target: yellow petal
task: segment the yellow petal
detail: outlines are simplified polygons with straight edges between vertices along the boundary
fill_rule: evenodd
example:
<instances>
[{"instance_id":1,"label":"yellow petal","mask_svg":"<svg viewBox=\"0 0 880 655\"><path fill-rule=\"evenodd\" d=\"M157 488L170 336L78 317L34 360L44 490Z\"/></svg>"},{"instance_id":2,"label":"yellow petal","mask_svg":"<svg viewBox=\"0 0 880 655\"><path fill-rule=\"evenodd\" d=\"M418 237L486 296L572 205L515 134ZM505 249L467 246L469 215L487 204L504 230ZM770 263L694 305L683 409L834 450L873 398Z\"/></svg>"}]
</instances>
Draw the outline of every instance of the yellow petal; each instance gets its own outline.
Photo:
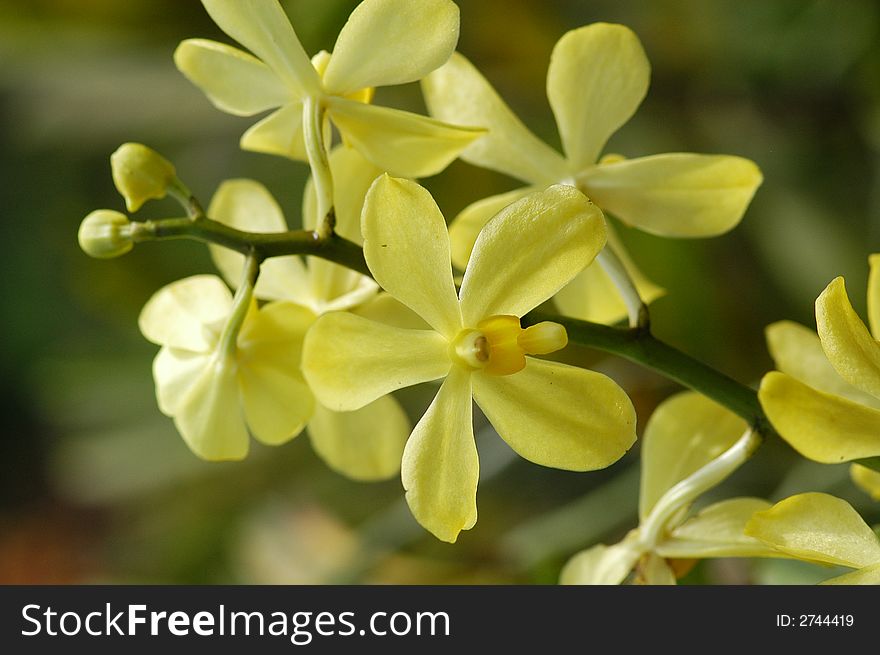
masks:
<instances>
[{"instance_id":1,"label":"yellow petal","mask_svg":"<svg viewBox=\"0 0 880 655\"><path fill-rule=\"evenodd\" d=\"M478 373L473 376L474 399L502 438L522 457L537 464L568 470L583 471L604 468L618 460L634 444L636 419L634 408L628 396L613 380L599 373L559 363L528 357L526 367L513 375L493 376Z\"/></svg>"},{"instance_id":2,"label":"yellow petal","mask_svg":"<svg viewBox=\"0 0 880 655\"><path fill-rule=\"evenodd\" d=\"M417 314L401 303L388 293L382 292L356 308L351 312L362 317L396 327L406 329L429 330L430 326Z\"/></svg>"},{"instance_id":3,"label":"yellow petal","mask_svg":"<svg viewBox=\"0 0 880 655\"><path fill-rule=\"evenodd\" d=\"M568 158L574 170L580 170L595 163L608 138L632 116L645 96L649 85L650 65L637 36L629 29L621 25L596 23L566 33L554 47L547 76L547 92Z\"/></svg>"},{"instance_id":4,"label":"yellow petal","mask_svg":"<svg viewBox=\"0 0 880 655\"><path fill-rule=\"evenodd\" d=\"M713 401L695 392L682 392L668 399L659 405L646 424L642 444L642 470L639 513L642 520L646 518L662 495L672 487L713 460L728 449L741 437L748 427L746 422Z\"/></svg>"},{"instance_id":5,"label":"yellow petal","mask_svg":"<svg viewBox=\"0 0 880 655\"><path fill-rule=\"evenodd\" d=\"M389 86L417 81L447 61L454 50L459 38L459 9L452 0L366 0L355 8L339 34L329 63L323 77L325 87L329 93L344 95L366 87Z\"/></svg>"},{"instance_id":6,"label":"yellow petal","mask_svg":"<svg viewBox=\"0 0 880 655\"><path fill-rule=\"evenodd\" d=\"M275 74L262 62L245 52L218 42L202 39L187 39L180 44L173 55L177 67L190 81L204 92L212 103L221 111L240 116L248 116L289 103L294 99L290 91Z\"/></svg>"},{"instance_id":7,"label":"yellow petal","mask_svg":"<svg viewBox=\"0 0 880 655\"><path fill-rule=\"evenodd\" d=\"M880 585L880 562L853 572L832 578L821 583L823 585Z\"/></svg>"},{"instance_id":8,"label":"yellow petal","mask_svg":"<svg viewBox=\"0 0 880 655\"><path fill-rule=\"evenodd\" d=\"M209 352L214 346L232 307L232 296L228 289L218 277L211 275L197 275L177 281L164 287L154 294L144 307L139 317L139 327L144 336L153 343L196 352Z\"/></svg>"},{"instance_id":9,"label":"yellow petal","mask_svg":"<svg viewBox=\"0 0 880 655\"><path fill-rule=\"evenodd\" d=\"M746 533L791 556L805 560L859 568L880 563L880 540L862 518L846 501L824 493L804 493L784 499L769 509L755 514L746 526Z\"/></svg>"},{"instance_id":10,"label":"yellow petal","mask_svg":"<svg viewBox=\"0 0 880 655\"><path fill-rule=\"evenodd\" d=\"M823 351L818 335L810 329L790 321L781 321L766 327L766 334L769 351L775 362L777 369L818 390L880 409L880 400L850 385L836 372Z\"/></svg>"},{"instance_id":11,"label":"yellow petal","mask_svg":"<svg viewBox=\"0 0 880 655\"><path fill-rule=\"evenodd\" d=\"M245 179L237 179L223 182L213 197L207 213L212 219L239 230L258 233L272 233L283 232L288 229L280 207L267 189L260 183ZM302 303L310 296L306 270L299 256L269 258L263 262L254 292L257 298L269 300L289 300ZM240 283L245 259L243 255L221 246L209 245L213 261L233 289Z\"/></svg>"},{"instance_id":12,"label":"yellow petal","mask_svg":"<svg viewBox=\"0 0 880 655\"><path fill-rule=\"evenodd\" d=\"M298 97L320 93L321 84L317 74L301 45L286 15L277 0L201 0L204 6L215 23L228 35L246 47L266 63L276 74L282 78Z\"/></svg>"},{"instance_id":13,"label":"yellow petal","mask_svg":"<svg viewBox=\"0 0 880 655\"><path fill-rule=\"evenodd\" d=\"M677 584L675 573L665 559L656 555L655 553L649 551L643 559L639 566L639 576L641 584L656 586L662 585L669 586Z\"/></svg>"},{"instance_id":14,"label":"yellow petal","mask_svg":"<svg viewBox=\"0 0 880 655\"><path fill-rule=\"evenodd\" d=\"M241 396L248 425L255 438L268 445L279 445L299 434L312 414L314 406L313 397L300 372L300 365L303 337L316 317L307 309L293 303L269 303L250 316L238 338L238 367Z\"/></svg>"},{"instance_id":15,"label":"yellow petal","mask_svg":"<svg viewBox=\"0 0 880 655\"><path fill-rule=\"evenodd\" d=\"M641 551L632 547L627 541L618 544L607 546L600 544L577 554L569 560L562 570L559 583L563 585L617 585L622 583L630 573L641 555Z\"/></svg>"},{"instance_id":16,"label":"yellow petal","mask_svg":"<svg viewBox=\"0 0 880 655\"><path fill-rule=\"evenodd\" d=\"M759 399L767 416L776 430L790 445L807 458L824 463L835 463L880 455L880 411L853 402L849 400L815 390L791 377L779 372L770 372L763 378L759 391Z\"/></svg>"},{"instance_id":17,"label":"yellow petal","mask_svg":"<svg viewBox=\"0 0 880 655\"><path fill-rule=\"evenodd\" d=\"M302 368L311 389L322 404L336 411L353 411L394 390L446 376L451 366L446 339L432 330L410 330L393 327L343 312L321 316L309 331L304 342Z\"/></svg>"},{"instance_id":18,"label":"yellow petal","mask_svg":"<svg viewBox=\"0 0 880 655\"><path fill-rule=\"evenodd\" d=\"M173 417L190 388L195 382L207 364L211 353L200 353L163 346L153 361L153 374L156 386L156 392L159 409L163 414Z\"/></svg>"},{"instance_id":19,"label":"yellow petal","mask_svg":"<svg viewBox=\"0 0 880 655\"><path fill-rule=\"evenodd\" d=\"M867 305L869 324L872 334L876 339L880 334L880 254L873 254L869 256L869 263L870 271L868 279Z\"/></svg>"},{"instance_id":20,"label":"yellow petal","mask_svg":"<svg viewBox=\"0 0 880 655\"><path fill-rule=\"evenodd\" d=\"M678 527L673 530L670 536L657 546L656 552L665 558L759 557L779 557L781 553L744 533L745 526L756 512L765 510L771 507L771 503L758 498L737 498L719 502L707 507Z\"/></svg>"},{"instance_id":21,"label":"yellow petal","mask_svg":"<svg viewBox=\"0 0 880 655\"><path fill-rule=\"evenodd\" d=\"M524 187L507 193L491 196L471 204L462 211L452 222L449 227L452 261L455 266L463 271L466 267L472 251L480 232L487 222L500 211L516 201L540 189L536 187Z\"/></svg>"},{"instance_id":22,"label":"yellow petal","mask_svg":"<svg viewBox=\"0 0 880 655\"><path fill-rule=\"evenodd\" d=\"M601 207L630 225L653 234L677 237L709 237L727 232L739 223L762 179L761 170L750 160L735 156L674 153L632 159L591 167L577 177L586 194Z\"/></svg>"},{"instance_id":23,"label":"yellow petal","mask_svg":"<svg viewBox=\"0 0 880 655\"><path fill-rule=\"evenodd\" d=\"M302 128L302 103L292 103L283 106L247 130L240 139L240 147L245 150L281 156L300 161L308 161Z\"/></svg>"},{"instance_id":24,"label":"yellow petal","mask_svg":"<svg viewBox=\"0 0 880 655\"><path fill-rule=\"evenodd\" d=\"M334 96L328 99L329 114L339 130L345 143L359 150L361 154L382 170L397 176L412 178L427 177L438 173L447 167L470 143L485 133L483 129L450 125L424 116L395 109L366 104Z\"/></svg>"},{"instance_id":25,"label":"yellow petal","mask_svg":"<svg viewBox=\"0 0 880 655\"><path fill-rule=\"evenodd\" d=\"M247 454L249 446L249 437L242 414L236 377L236 367L232 360L215 355L206 359L204 367L180 402L175 415L175 424L190 449L201 458L211 461L243 459Z\"/></svg>"},{"instance_id":26,"label":"yellow petal","mask_svg":"<svg viewBox=\"0 0 880 655\"><path fill-rule=\"evenodd\" d=\"M605 324L613 324L627 317L628 311L617 287L605 271L602 266L594 262L578 275L554 296L554 302L562 314L580 319ZM629 256L610 225L606 224L609 246L613 246L616 253L631 277L642 300L648 304L665 294L665 290L655 284L643 274Z\"/></svg>"},{"instance_id":27,"label":"yellow petal","mask_svg":"<svg viewBox=\"0 0 880 655\"><path fill-rule=\"evenodd\" d=\"M583 194L569 185L554 185L546 190L529 195L498 213L484 228L477 239L462 284L460 293L462 315L466 326L474 326L484 318L495 315L521 316L552 296L592 261L605 244L606 234L604 216Z\"/></svg>"},{"instance_id":28,"label":"yellow petal","mask_svg":"<svg viewBox=\"0 0 880 655\"><path fill-rule=\"evenodd\" d=\"M444 218L429 192L414 182L390 177L386 175L375 181L367 195L362 218L362 231L364 238L364 256L375 279L382 288L421 316L436 330L449 339L454 338L462 326L459 305L452 276L448 234Z\"/></svg>"},{"instance_id":29,"label":"yellow petal","mask_svg":"<svg viewBox=\"0 0 880 655\"><path fill-rule=\"evenodd\" d=\"M388 394L354 412L334 412L318 404L308 427L314 449L332 469L355 480L368 481L385 480L399 473L404 446L411 430L410 422L399 403Z\"/></svg>"},{"instance_id":30,"label":"yellow petal","mask_svg":"<svg viewBox=\"0 0 880 655\"><path fill-rule=\"evenodd\" d=\"M862 465L854 464L850 468L850 474L853 482L869 495L874 501L880 501L880 472Z\"/></svg>"},{"instance_id":31,"label":"yellow petal","mask_svg":"<svg viewBox=\"0 0 880 655\"><path fill-rule=\"evenodd\" d=\"M842 277L838 277L828 285L816 301L816 315L818 334L821 341L823 350L834 368L842 378L857 388L880 399L880 345L873 338L850 304Z\"/></svg>"},{"instance_id":32,"label":"yellow petal","mask_svg":"<svg viewBox=\"0 0 880 655\"><path fill-rule=\"evenodd\" d=\"M477 519L476 496L479 473L479 462L473 433L470 373L458 367L453 367L427 411L415 428L404 450L401 474L407 502L416 520L440 540L454 543L460 531L472 528Z\"/></svg>"},{"instance_id":33,"label":"yellow petal","mask_svg":"<svg viewBox=\"0 0 880 655\"><path fill-rule=\"evenodd\" d=\"M461 158L475 165L501 172L532 184L550 185L568 177L570 173L563 157L539 139L524 126L488 82L464 56L456 52L444 66L433 72L421 82L426 103L432 116L449 123L490 128L487 134L470 145L461 153Z\"/></svg>"},{"instance_id":34,"label":"yellow petal","mask_svg":"<svg viewBox=\"0 0 880 655\"><path fill-rule=\"evenodd\" d=\"M333 178L342 182L334 185L334 207L336 220L335 231L342 237L359 244L362 244L361 227L361 214L366 194L372 184L384 171L365 159L357 150L340 145L333 149L329 156L329 164ZM315 230L318 224L317 201L313 181L310 177L304 190L303 205L303 229Z\"/></svg>"}]
</instances>

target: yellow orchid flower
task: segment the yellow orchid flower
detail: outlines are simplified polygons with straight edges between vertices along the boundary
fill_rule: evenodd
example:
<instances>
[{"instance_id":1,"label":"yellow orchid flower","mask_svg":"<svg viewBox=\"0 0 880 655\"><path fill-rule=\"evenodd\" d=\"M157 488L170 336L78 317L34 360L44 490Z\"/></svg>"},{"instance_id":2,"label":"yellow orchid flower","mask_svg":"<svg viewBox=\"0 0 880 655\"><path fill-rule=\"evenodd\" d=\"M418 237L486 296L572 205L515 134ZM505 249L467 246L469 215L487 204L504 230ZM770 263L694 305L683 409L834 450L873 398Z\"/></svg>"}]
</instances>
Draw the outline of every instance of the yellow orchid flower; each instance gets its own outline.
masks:
<instances>
[{"instance_id":1,"label":"yellow orchid flower","mask_svg":"<svg viewBox=\"0 0 880 655\"><path fill-rule=\"evenodd\" d=\"M629 225L660 236L704 237L722 234L737 225L763 177L754 162L739 157L682 153L662 154L628 160L617 155L598 158L609 137L633 115L647 92L651 68L637 36L623 25L596 23L566 33L554 47L547 74L547 95L556 120L566 155L562 156L527 129L487 81L464 56L457 54L421 82L430 114L444 121L491 127L489 133L462 151L461 158L476 165L498 171L528 183L528 187L479 201L461 212L450 227L454 263L463 269L480 229L497 210L537 189L557 182L575 185L602 208ZM594 264L556 295L556 303L566 315L601 322L613 322L626 315L626 309L606 274ZM620 256L644 302L649 302L664 293L640 274L633 264Z\"/></svg>"},{"instance_id":2,"label":"yellow orchid flower","mask_svg":"<svg viewBox=\"0 0 880 655\"><path fill-rule=\"evenodd\" d=\"M712 401L694 392L682 392L662 403L647 423L642 441L642 470L639 510L640 524L615 546L597 545L573 556L562 570L560 584L621 584L637 568L636 580L646 584L676 584L675 562L714 557L755 557L782 556L777 551L744 534L744 527L755 512L770 507L770 503L756 498L735 498L714 503L694 515L688 515L689 507L698 496L721 482L747 460L759 441L743 420Z\"/></svg>"},{"instance_id":3,"label":"yellow orchid flower","mask_svg":"<svg viewBox=\"0 0 880 655\"><path fill-rule=\"evenodd\" d=\"M756 513L746 525L746 534L794 558L808 561L853 568L852 572L825 581L821 584L858 584L875 585L880 584L880 539L861 517L846 501L824 493L804 493L784 499L768 509Z\"/></svg>"},{"instance_id":4,"label":"yellow orchid flower","mask_svg":"<svg viewBox=\"0 0 880 655\"><path fill-rule=\"evenodd\" d=\"M773 324L766 329L769 348L778 370L765 375L759 388L759 399L767 416L780 435L805 457L822 463L836 463L880 455L880 345L872 335L880 335L880 255L874 254L869 257L868 309L870 332L851 307L842 276L833 280L816 300L817 335L805 327L786 321Z\"/></svg>"},{"instance_id":5,"label":"yellow orchid flower","mask_svg":"<svg viewBox=\"0 0 880 655\"><path fill-rule=\"evenodd\" d=\"M202 0L207 12L222 30L257 56L211 40L195 39L183 41L174 54L177 67L222 111L247 117L271 109L276 110L248 130L241 139L243 149L282 155L298 160L309 160L306 138L317 122L321 133L326 128L319 116L325 111L345 141L381 169L412 177L430 176L442 170L484 130L453 126L413 113L366 104L374 87L414 82L444 63L454 50L459 34L459 8L450 0L365 0L353 11L338 37L332 54L321 53L311 62L277 0ZM318 108L318 119L309 114Z\"/></svg>"},{"instance_id":6,"label":"yellow orchid flower","mask_svg":"<svg viewBox=\"0 0 880 655\"><path fill-rule=\"evenodd\" d=\"M245 315L236 321L232 296L225 284L215 275L199 275L175 282L158 291L146 304L139 318L140 329L147 339L162 346L153 364L159 410L171 417L187 444L196 455L208 460L236 460L246 457L249 446L248 427L255 438L269 445L280 445L299 433L312 412L313 400L298 369L303 333L314 317L307 309L288 303L271 303L258 310L248 291L236 307L242 307Z\"/></svg>"},{"instance_id":7,"label":"yellow orchid flower","mask_svg":"<svg viewBox=\"0 0 880 655\"><path fill-rule=\"evenodd\" d=\"M554 352L566 346L567 336L562 326L546 322L522 330L519 318L552 295L593 259L606 242L602 213L574 188L559 185L527 197L500 212L483 230L463 278L460 294L456 294L450 262L449 241L445 220L429 193L418 184L384 175L372 184L362 214L365 258L375 279L388 293L422 317L432 329L401 329L343 312L327 314L318 319L305 339L302 371L319 401L334 410L355 410L392 390L442 378L441 389L407 441L401 472L407 500L416 519L439 539L453 543L461 530L472 528L477 519L476 498L479 466L472 425L472 397L511 448L526 459L546 466L583 471L607 467L621 457L635 441L635 414L631 401L615 382L601 374L529 356Z\"/></svg>"},{"instance_id":8,"label":"yellow orchid flower","mask_svg":"<svg viewBox=\"0 0 880 655\"><path fill-rule=\"evenodd\" d=\"M311 391L305 386L298 392L314 409L305 419L314 449L331 468L354 479L367 480L387 479L399 471L403 447L411 427L403 409L391 395L385 395L353 412L335 412L314 401ZM255 297L296 305L303 318L296 326L295 339L300 343L317 317L328 311L356 308L380 320L397 325L407 325L409 312L383 294L377 297L378 286L369 278L318 258L310 258L306 263L298 256L271 258L264 263L255 290ZM211 203L208 213L214 219L238 229L256 232L280 232L288 229L283 214L271 194L259 183L248 180L231 180L220 186ZM360 243L359 215L363 199L370 184L381 172L354 151L339 147L330 156L330 165L334 175L348 183L337 188L335 197L339 234ZM232 286L240 277L244 259L243 255L212 245L213 260ZM304 221L307 228L318 221L313 189L307 189L304 204ZM298 375L300 365L298 353L291 361Z\"/></svg>"}]
</instances>

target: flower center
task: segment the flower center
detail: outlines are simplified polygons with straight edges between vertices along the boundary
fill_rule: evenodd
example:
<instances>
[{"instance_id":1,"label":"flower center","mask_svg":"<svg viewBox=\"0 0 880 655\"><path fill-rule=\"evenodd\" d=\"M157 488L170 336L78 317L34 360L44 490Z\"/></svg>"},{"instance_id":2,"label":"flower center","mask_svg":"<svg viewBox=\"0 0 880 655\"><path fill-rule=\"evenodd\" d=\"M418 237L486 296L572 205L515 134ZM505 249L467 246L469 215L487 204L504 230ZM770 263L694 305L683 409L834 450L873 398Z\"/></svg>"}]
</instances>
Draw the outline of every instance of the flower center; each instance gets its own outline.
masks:
<instances>
[{"instance_id":1,"label":"flower center","mask_svg":"<svg viewBox=\"0 0 880 655\"><path fill-rule=\"evenodd\" d=\"M462 330L451 343L450 351L453 361L470 370L480 370L491 375L510 375L523 369L526 363L525 356L548 354L564 348L567 344L567 334L563 326L552 322L544 322L522 329L519 318L513 316L501 315L488 318L478 323L476 327Z\"/></svg>"}]
</instances>

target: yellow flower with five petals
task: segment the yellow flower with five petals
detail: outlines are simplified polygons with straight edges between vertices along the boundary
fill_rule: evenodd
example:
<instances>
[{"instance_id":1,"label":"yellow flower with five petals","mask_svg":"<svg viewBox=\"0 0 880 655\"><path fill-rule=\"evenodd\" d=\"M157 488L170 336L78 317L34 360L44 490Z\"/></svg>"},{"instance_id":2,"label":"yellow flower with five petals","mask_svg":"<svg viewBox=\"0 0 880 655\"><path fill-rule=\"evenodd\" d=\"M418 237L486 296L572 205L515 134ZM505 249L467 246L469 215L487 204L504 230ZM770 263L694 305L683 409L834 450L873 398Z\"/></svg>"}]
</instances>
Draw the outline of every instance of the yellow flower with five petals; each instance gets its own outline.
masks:
<instances>
[{"instance_id":1,"label":"yellow flower with five petals","mask_svg":"<svg viewBox=\"0 0 880 655\"><path fill-rule=\"evenodd\" d=\"M635 441L635 414L630 400L613 380L594 372L530 356L558 351L568 343L564 327L544 322L522 330L519 318L555 293L590 262L606 243L602 213L573 187L555 186L522 199L501 212L483 229L457 295L450 265L449 239L445 220L428 192L417 184L385 175L375 181L367 196L362 216L365 257L375 279L389 294L421 316L431 329L400 329L342 312L322 315L307 335L303 352L303 372L318 401L336 410L353 410L393 390L442 378L440 390L406 442L401 473L409 505L416 519L442 541L454 542L461 530L472 528L477 519L476 496L479 466L472 425L472 397L504 440L522 457L543 465L582 471L606 467L621 457Z\"/></svg>"},{"instance_id":2,"label":"yellow flower with five petals","mask_svg":"<svg viewBox=\"0 0 880 655\"><path fill-rule=\"evenodd\" d=\"M158 291L146 304L139 318L140 329L147 339L162 346L153 364L158 404L163 413L174 418L175 425L190 449L200 457L209 460L235 460L245 458L249 448L248 427L255 438L268 445L280 445L299 433L312 412L313 401L298 369L303 334L314 318L308 310L289 303L271 303L259 309L248 290L235 303L226 285L214 275L199 275L174 282Z\"/></svg>"},{"instance_id":3,"label":"yellow flower with five petals","mask_svg":"<svg viewBox=\"0 0 880 655\"><path fill-rule=\"evenodd\" d=\"M603 209L627 224L656 235L679 237L706 237L724 233L738 223L763 177L753 162L739 157L683 153L661 154L628 160L616 155L598 159L608 139L633 115L647 92L651 68L636 34L622 25L596 23L566 33L554 47L547 74L547 93L566 153L564 157L529 131L470 62L457 52L446 64L421 81L430 114L449 122L490 127L489 133L461 152L462 160L506 174L529 183L528 187L475 202L459 214L450 228L453 262L463 269L480 229L499 209L537 189L557 182L575 185ZM608 276L594 264L558 293L554 299L563 314L600 322L614 322L627 313ZM617 245L613 243L644 301L649 302L663 292L641 275Z\"/></svg>"},{"instance_id":4,"label":"yellow flower with five petals","mask_svg":"<svg viewBox=\"0 0 880 655\"><path fill-rule=\"evenodd\" d=\"M744 528L755 512L769 508L771 504L761 499L746 497L718 501L691 515L688 509L698 497L721 482L746 461L759 442L758 437L749 431L744 421L714 402L694 392L682 392L662 403L648 421L642 440L642 468L639 510L640 525L628 533L622 541L610 546L596 545L573 556L562 570L561 584L621 584L636 569L635 581L646 584L675 584L683 564L699 558L783 556L774 549L744 534Z\"/></svg>"},{"instance_id":5,"label":"yellow flower with five petals","mask_svg":"<svg viewBox=\"0 0 880 655\"><path fill-rule=\"evenodd\" d=\"M310 115L303 105L311 103L324 109L344 140L381 169L410 177L430 176L442 170L484 130L451 126L424 116L365 103L372 95L372 88L416 81L445 62L454 50L459 34L459 8L450 0L365 0L355 9L338 36L332 55L321 53L311 62L277 0L202 0L207 12L222 30L257 56L211 40L193 39L183 41L174 54L177 66L222 111L247 117L271 109L276 110L248 130L240 141L244 149L283 155L298 160L308 160L305 136Z\"/></svg>"}]
</instances>

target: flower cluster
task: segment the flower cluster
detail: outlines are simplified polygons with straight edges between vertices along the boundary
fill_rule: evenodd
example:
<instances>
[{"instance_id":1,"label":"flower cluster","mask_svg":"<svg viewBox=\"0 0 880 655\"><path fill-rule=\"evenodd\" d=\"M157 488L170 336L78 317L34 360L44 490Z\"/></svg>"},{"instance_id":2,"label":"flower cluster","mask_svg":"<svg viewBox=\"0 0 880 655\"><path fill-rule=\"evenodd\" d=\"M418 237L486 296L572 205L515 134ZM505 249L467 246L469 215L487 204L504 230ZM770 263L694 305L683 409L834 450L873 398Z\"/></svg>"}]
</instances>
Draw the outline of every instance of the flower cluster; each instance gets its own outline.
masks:
<instances>
[{"instance_id":1,"label":"flower cluster","mask_svg":"<svg viewBox=\"0 0 880 655\"><path fill-rule=\"evenodd\" d=\"M278 0L201 0L220 29L250 51L203 39L186 39L173 54L177 67L221 110L242 117L268 113L241 136L241 148L307 162L312 175L304 191L301 230L290 230L281 208L263 184L247 179L226 180L204 211L166 159L140 144L126 144L110 157L114 181L132 213L148 201L171 196L182 204L187 217L138 222L115 210L97 210L81 223L79 243L93 257L119 257L139 242L186 237L207 241L219 275L198 275L168 285L149 299L140 316L141 333L160 348L153 367L158 403L195 455L208 460L240 460L247 455L251 438L278 447L306 430L317 453L332 469L357 480L383 480L400 473L407 503L417 521L440 540L451 542L476 524L479 462L474 436L474 402L513 452L535 464L573 471L601 470L622 458L637 441L636 410L617 380L570 363L566 347L575 332L594 331L599 347L626 342L625 354L699 390L676 395L658 407L643 430L639 525L614 546L596 545L574 556L562 572L562 582L619 584L629 578L648 584L673 584L697 557L789 557L855 568L838 582L877 582L880 565L880 542L847 502L824 494L801 494L775 504L755 497L721 500L692 513L692 504L745 463L772 427L802 454L826 463L880 456L880 346L851 308L840 278L817 301L818 338L802 326L781 322L768 328L769 347L780 370L764 377L759 395L740 385L730 394L706 381L705 366L693 377L668 368L671 357L653 358L646 306L665 291L642 275L615 235L611 218L659 236L698 238L720 235L738 225L763 178L756 164L742 157L683 153L628 158L604 151L608 139L630 119L647 93L651 68L637 36L625 26L597 23L567 32L554 47L547 75L547 94L566 154L557 153L526 128L457 46L460 14L452 0L365 0L353 11L331 50L308 57ZM524 188L473 202L448 224L433 197L416 179L436 175L458 158L526 182ZM374 88L420 81L430 117L372 104ZM413 426L393 392L422 382L437 385L433 400ZM880 255L872 258L868 316L875 336L880 328ZM878 497L880 473L856 464L852 478ZM550 300L561 315L541 313ZM609 326L628 316L630 328ZM718 373L720 388L736 384Z\"/></svg>"}]
</instances>

